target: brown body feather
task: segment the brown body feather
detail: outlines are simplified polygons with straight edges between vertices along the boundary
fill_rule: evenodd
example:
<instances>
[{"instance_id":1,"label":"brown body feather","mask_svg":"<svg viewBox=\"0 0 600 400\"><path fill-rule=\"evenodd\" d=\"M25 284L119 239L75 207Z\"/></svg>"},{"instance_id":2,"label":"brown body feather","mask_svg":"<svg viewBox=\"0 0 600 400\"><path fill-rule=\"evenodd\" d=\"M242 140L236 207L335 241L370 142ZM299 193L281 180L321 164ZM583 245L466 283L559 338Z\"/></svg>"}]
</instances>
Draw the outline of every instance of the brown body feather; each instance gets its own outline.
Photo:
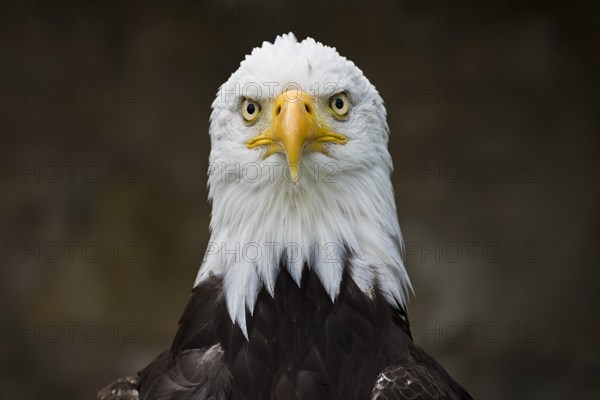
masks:
<instances>
[{"instance_id":1,"label":"brown body feather","mask_svg":"<svg viewBox=\"0 0 600 400\"><path fill-rule=\"evenodd\" d=\"M295 399L470 399L469 395L432 359L412 342L405 310L392 308L377 290L370 296L363 293L345 272L339 297L333 304L316 275L307 268L299 288L283 266L278 276L274 298L264 290L260 292L252 315L248 314L248 341L237 326L232 323L225 305L221 279L214 277L194 289L180 323L180 327L172 347L139 373L138 379L117 381L103 390L98 399L140 400L157 399Z\"/></svg>"}]
</instances>

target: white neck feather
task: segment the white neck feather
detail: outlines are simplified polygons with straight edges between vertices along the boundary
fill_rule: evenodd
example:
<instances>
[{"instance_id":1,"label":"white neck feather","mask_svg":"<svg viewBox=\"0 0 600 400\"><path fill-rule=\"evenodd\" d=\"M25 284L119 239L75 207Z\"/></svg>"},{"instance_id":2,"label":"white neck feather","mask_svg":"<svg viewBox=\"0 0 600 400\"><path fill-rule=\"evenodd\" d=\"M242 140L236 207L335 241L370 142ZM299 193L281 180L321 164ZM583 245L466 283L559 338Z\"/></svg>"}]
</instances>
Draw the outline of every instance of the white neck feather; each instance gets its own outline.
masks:
<instances>
[{"instance_id":1,"label":"white neck feather","mask_svg":"<svg viewBox=\"0 0 600 400\"><path fill-rule=\"evenodd\" d=\"M304 266L314 270L333 302L339 294L344 266L350 266L350 275L360 289L370 296L377 290L381 291L391 305L401 307L405 305L410 282L402 260L402 239L397 219L393 190L390 179L391 161L386 149L381 163L368 170L363 168L333 173L324 155L308 154L302 159L300 180L294 185L285 178L287 164L284 158L274 155L257 166L262 170L258 175L255 168L229 168L225 171L212 171L209 177L210 195L213 205L210 242L195 284L199 284L213 275L223 277L227 308L233 322L238 324L246 336L246 307L252 314L259 290L263 287L273 296L281 259L287 257L287 269L299 286Z\"/></svg>"}]
</instances>

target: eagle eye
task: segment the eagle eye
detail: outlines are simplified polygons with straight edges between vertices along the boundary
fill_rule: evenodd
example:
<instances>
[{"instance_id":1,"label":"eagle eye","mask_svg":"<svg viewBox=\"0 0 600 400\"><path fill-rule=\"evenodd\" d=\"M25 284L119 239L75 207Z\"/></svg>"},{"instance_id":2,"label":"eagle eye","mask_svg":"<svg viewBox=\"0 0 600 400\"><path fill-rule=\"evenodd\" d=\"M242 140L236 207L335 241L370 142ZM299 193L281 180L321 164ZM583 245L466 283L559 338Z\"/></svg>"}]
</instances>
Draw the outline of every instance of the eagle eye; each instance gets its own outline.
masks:
<instances>
[{"instance_id":1,"label":"eagle eye","mask_svg":"<svg viewBox=\"0 0 600 400\"><path fill-rule=\"evenodd\" d=\"M256 119L261 109L258 103L254 101L249 99L245 99L242 104L241 112L243 117L246 122L250 122Z\"/></svg>"},{"instance_id":2,"label":"eagle eye","mask_svg":"<svg viewBox=\"0 0 600 400\"><path fill-rule=\"evenodd\" d=\"M331 97L330 102L330 106L331 108L337 116L346 116L349 110L350 101L345 93L340 93Z\"/></svg>"}]
</instances>

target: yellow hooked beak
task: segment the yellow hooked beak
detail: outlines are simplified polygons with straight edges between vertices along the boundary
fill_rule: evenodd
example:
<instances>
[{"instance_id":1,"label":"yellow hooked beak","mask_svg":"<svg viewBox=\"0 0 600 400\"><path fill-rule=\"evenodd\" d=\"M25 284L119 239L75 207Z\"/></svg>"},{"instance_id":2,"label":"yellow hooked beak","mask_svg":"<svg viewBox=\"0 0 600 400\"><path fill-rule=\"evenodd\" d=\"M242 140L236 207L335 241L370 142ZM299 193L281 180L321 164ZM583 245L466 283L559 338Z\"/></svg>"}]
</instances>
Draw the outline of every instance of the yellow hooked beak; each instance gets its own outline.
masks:
<instances>
[{"instance_id":1,"label":"yellow hooked beak","mask_svg":"<svg viewBox=\"0 0 600 400\"><path fill-rule=\"evenodd\" d=\"M272 107L272 122L270 127L264 132L248 141L246 145L249 150L261 146L269 146L263 158L265 158L275 153L285 153L287 160L292 182L297 182L299 164L303 151L327 153L322 143L331 142L344 145L348 140L344 136L330 131L322 124L317 121L315 106L307 93L297 90L289 90L280 94L275 100Z\"/></svg>"}]
</instances>

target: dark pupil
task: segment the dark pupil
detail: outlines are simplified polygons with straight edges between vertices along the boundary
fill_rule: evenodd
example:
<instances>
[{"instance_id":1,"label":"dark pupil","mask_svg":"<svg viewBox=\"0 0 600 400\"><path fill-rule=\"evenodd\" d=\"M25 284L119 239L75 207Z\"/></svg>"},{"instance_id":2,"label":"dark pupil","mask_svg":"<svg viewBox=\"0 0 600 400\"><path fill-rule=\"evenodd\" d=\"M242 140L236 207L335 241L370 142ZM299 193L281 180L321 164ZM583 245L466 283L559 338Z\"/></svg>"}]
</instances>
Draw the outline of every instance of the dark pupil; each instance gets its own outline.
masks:
<instances>
[{"instance_id":1,"label":"dark pupil","mask_svg":"<svg viewBox=\"0 0 600 400\"><path fill-rule=\"evenodd\" d=\"M247 110L248 114L253 114L255 112L255 108L254 104L248 104L247 106Z\"/></svg>"},{"instance_id":2,"label":"dark pupil","mask_svg":"<svg viewBox=\"0 0 600 400\"><path fill-rule=\"evenodd\" d=\"M340 98L337 98L334 103L336 108L338 109L342 109L344 105L344 101Z\"/></svg>"}]
</instances>

